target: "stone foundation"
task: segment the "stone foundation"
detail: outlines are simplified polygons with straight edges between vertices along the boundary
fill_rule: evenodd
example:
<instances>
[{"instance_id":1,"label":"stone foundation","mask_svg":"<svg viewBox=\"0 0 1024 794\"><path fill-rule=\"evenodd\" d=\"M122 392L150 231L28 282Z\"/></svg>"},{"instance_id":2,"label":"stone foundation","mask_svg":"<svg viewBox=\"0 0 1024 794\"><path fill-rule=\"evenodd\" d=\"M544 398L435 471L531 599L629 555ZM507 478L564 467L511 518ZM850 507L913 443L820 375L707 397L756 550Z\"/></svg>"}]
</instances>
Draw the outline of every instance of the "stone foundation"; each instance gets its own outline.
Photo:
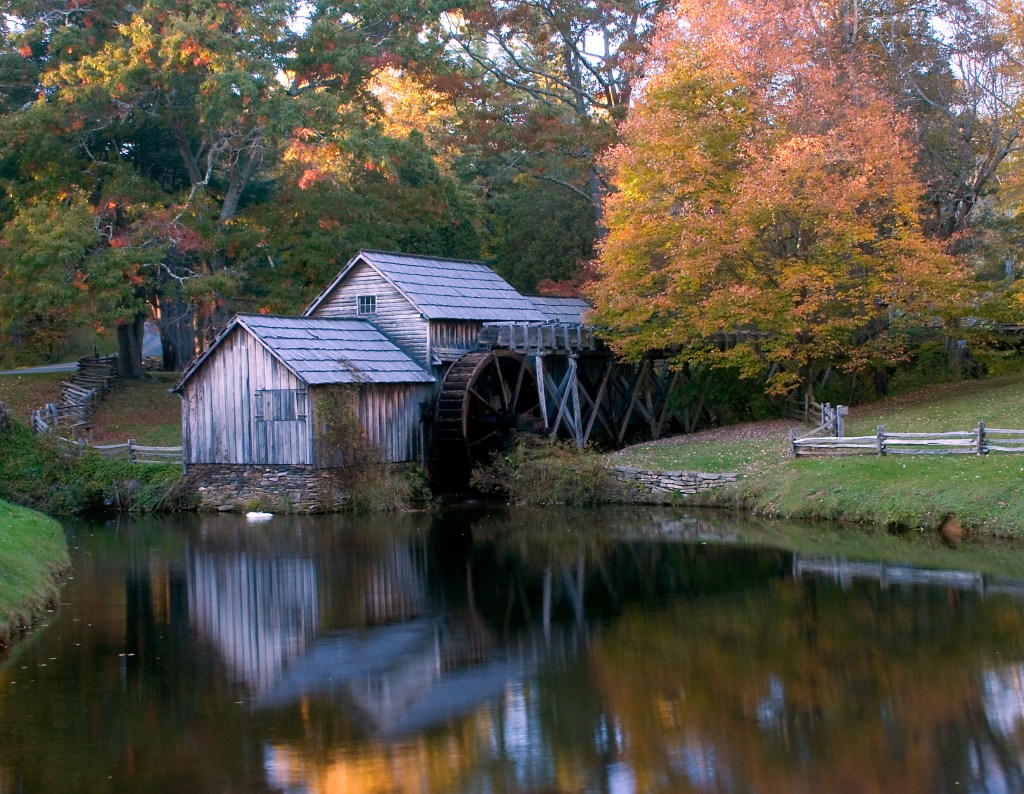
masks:
<instances>
[{"instance_id":1,"label":"stone foundation","mask_svg":"<svg viewBox=\"0 0 1024 794\"><path fill-rule=\"evenodd\" d=\"M188 468L189 489L199 497L198 509L207 510L244 512L254 510L284 513L304 513L327 512L338 509L345 503L346 496L340 483L339 469L315 469L310 466L278 465L193 464Z\"/></svg>"},{"instance_id":2,"label":"stone foundation","mask_svg":"<svg viewBox=\"0 0 1024 794\"><path fill-rule=\"evenodd\" d=\"M656 503L669 503L677 501L686 496L704 492L737 481L737 473L710 473L648 470L630 466L615 466L610 471L611 477L618 487L625 501Z\"/></svg>"}]
</instances>

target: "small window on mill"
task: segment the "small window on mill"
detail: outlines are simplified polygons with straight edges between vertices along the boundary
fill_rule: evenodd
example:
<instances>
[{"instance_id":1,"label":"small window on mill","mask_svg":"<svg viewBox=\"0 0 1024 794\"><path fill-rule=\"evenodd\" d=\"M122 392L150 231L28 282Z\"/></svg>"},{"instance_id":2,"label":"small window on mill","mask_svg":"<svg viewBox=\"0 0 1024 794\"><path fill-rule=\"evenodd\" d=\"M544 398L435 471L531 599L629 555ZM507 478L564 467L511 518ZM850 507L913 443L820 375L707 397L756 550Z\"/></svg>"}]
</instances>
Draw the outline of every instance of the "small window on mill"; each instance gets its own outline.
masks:
<instances>
[{"instance_id":1,"label":"small window on mill","mask_svg":"<svg viewBox=\"0 0 1024 794\"><path fill-rule=\"evenodd\" d=\"M301 389L265 389L256 391L254 397L255 417L256 421L303 421L306 417L306 391Z\"/></svg>"},{"instance_id":2,"label":"small window on mill","mask_svg":"<svg viewBox=\"0 0 1024 794\"><path fill-rule=\"evenodd\" d=\"M376 295L361 295L357 297L357 311L358 315L371 315L376 313Z\"/></svg>"}]
</instances>

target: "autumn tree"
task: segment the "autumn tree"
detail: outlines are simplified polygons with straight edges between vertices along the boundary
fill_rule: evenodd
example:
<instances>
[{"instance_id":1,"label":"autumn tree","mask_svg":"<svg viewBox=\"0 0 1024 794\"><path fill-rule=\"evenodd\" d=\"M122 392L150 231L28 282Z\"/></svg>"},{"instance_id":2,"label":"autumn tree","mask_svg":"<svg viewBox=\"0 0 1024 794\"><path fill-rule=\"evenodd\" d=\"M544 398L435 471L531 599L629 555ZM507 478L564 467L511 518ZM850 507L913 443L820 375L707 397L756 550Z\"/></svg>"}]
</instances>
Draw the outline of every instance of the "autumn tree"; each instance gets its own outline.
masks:
<instances>
[{"instance_id":1,"label":"autumn tree","mask_svg":"<svg viewBox=\"0 0 1024 794\"><path fill-rule=\"evenodd\" d=\"M910 122L893 107L832 24L831 5L794 1L779 4L686 1L656 46L656 65L609 161L617 191L607 202L609 233L603 245L599 281L593 289L598 321L607 325L617 350L628 356L668 347L679 350L677 361L735 367L748 378L768 371L767 390L779 394L810 383L828 365L860 369L889 362L902 356L900 329L907 321L928 322L953 310L962 268L922 232L920 217L924 187L915 174Z\"/></svg>"}]
</instances>

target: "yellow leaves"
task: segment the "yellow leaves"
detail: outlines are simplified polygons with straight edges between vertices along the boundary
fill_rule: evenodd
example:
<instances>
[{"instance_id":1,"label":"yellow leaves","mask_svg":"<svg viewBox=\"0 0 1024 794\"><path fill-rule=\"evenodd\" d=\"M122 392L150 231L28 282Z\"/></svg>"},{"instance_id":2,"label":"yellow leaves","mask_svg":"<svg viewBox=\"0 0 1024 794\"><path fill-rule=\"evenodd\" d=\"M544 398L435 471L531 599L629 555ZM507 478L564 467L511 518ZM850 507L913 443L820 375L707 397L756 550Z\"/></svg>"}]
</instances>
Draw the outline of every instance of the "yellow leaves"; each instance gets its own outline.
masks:
<instances>
[{"instance_id":1,"label":"yellow leaves","mask_svg":"<svg viewBox=\"0 0 1024 794\"><path fill-rule=\"evenodd\" d=\"M880 296L905 313L938 308L954 300L964 269L921 233L917 214L923 188L914 175L908 123L841 52L820 60L821 46L804 48L814 37L793 0L793 19L779 21L780 9L746 0L683 0L685 23L655 51L658 64L608 160L618 191L605 204L609 232L601 248L600 281L593 292L601 318L613 328L623 349L651 337L698 350L709 334L741 328L763 329L774 342L763 346L769 361L802 365L823 357L867 361L857 350L865 328L878 319ZM700 49L688 45L696 39L713 44ZM773 387L784 391L790 384L782 379ZM661 324L664 315L674 317L670 327Z\"/></svg>"}]
</instances>

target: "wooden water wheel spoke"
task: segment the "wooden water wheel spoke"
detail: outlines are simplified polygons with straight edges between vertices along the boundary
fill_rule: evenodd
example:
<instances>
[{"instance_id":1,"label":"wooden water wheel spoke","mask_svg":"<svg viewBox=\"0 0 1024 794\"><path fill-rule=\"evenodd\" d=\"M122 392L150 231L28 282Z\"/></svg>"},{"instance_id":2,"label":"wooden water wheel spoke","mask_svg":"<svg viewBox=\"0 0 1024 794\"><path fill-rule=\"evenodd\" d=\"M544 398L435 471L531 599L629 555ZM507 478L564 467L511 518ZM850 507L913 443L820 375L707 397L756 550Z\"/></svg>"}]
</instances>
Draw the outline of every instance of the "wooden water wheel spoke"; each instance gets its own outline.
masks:
<instances>
[{"instance_id":1,"label":"wooden water wheel spoke","mask_svg":"<svg viewBox=\"0 0 1024 794\"><path fill-rule=\"evenodd\" d=\"M515 385L511 393L509 401L509 405L515 405L519 400L521 393L521 389L526 375L528 371L527 360L523 357L516 378Z\"/></svg>"},{"instance_id":2,"label":"wooden water wheel spoke","mask_svg":"<svg viewBox=\"0 0 1024 794\"><path fill-rule=\"evenodd\" d=\"M469 352L455 362L444 376L438 396L436 434L440 457L453 463L470 464L486 460L489 456L511 444L521 424L537 421L539 400L536 393L536 381L524 356L506 349Z\"/></svg>"},{"instance_id":3,"label":"wooden water wheel spoke","mask_svg":"<svg viewBox=\"0 0 1024 794\"><path fill-rule=\"evenodd\" d=\"M512 404L508 387L503 374L500 360L494 368L494 370L498 380L499 390L498 394L501 398L503 405L506 407Z\"/></svg>"},{"instance_id":4,"label":"wooden water wheel spoke","mask_svg":"<svg viewBox=\"0 0 1024 794\"><path fill-rule=\"evenodd\" d=\"M500 418L505 418L505 413L500 411L493 406L490 401L483 397L476 389L471 388L467 390L468 394L474 397L482 404L485 409Z\"/></svg>"},{"instance_id":5,"label":"wooden water wheel spoke","mask_svg":"<svg viewBox=\"0 0 1024 794\"><path fill-rule=\"evenodd\" d=\"M468 442L468 446L471 448L483 443L503 432L506 428L498 428L483 436L474 440Z\"/></svg>"}]
</instances>

